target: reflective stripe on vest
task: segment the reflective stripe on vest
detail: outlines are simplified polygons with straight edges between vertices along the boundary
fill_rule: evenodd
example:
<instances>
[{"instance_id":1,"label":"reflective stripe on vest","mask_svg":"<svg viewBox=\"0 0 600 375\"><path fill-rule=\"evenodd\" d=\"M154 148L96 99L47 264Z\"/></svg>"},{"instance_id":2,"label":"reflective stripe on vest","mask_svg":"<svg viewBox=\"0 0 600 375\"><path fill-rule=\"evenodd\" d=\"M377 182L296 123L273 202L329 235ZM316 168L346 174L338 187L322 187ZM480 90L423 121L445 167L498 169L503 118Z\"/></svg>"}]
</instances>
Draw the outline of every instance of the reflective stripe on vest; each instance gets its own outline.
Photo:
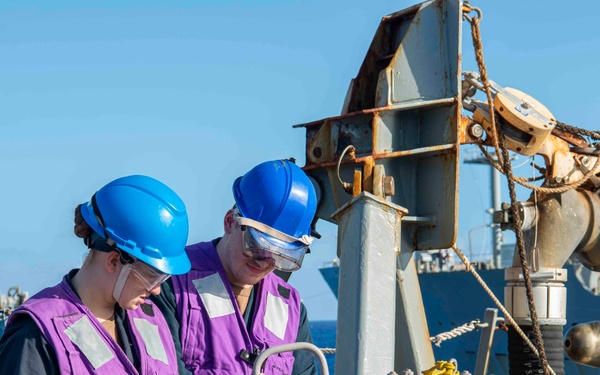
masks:
<instances>
[{"instance_id":1,"label":"reflective stripe on vest","mask_svg":"<svg viewBox=\"0 0 600 375\"><path fill-rule=\"evenodd\" d=\"M141 336L147 352L153 359L161 361L166 365L169 365L169 363L164 346L159 334L159 330L158 326L153 324L146 320L138 318L133 318L134 323Z\"/></svg>"},{"instance_id":2,"label":"reflective stripe on vest","mask_svg":"<svg viewBox=\"0 0 600 375\"><path fill-rule=\"evenodd\" d=\"M219 317L235 313L235 310L227 292L227 290L221 278L217 272L212 275L192 281L205 307L210 318Z\"/></svg>"},{"instance_id":3,"label":"reflective stripe on vest","mask_svg":"<svg viewBox=\"0 0 600 375\"><path fill-rule=\"evenodd\" d=\"M264 324L266 328L278 337L283 340L288 322L289 312L289 306L283 299L268 292L267 295L267 304L264 319Z\"/></svg>"},{"instance_id":4,"label":"reflective stripe on vest","mask_svg":"<svg viewBox=\"0 0 600 375\"><path fill-rule=\"evenodd\" d=\"M95 369L97 369L112 359L114 355L96 330L90 322L87 316L84 316L64 330L65 333L69 338L81 351L90 362ZM158 360L167 365L169 364L165 348L160 337L158 327L144 319L134 318L133 321L142 338L146 351L153 359Z\"/></svg>"},{"instance_id":5,"label":"reflective stripe on vest","mask_svg":"<svg viewBox=\"0 0 600 375\"><path fill-rule=\"evenodd\" d=\"M75 345L79 348L95 369L97 369L111 360L115 356L96 330L92 325L87 316L83 316L73 324L66 328L64 332Z\"/></svg>"}]
</instances>

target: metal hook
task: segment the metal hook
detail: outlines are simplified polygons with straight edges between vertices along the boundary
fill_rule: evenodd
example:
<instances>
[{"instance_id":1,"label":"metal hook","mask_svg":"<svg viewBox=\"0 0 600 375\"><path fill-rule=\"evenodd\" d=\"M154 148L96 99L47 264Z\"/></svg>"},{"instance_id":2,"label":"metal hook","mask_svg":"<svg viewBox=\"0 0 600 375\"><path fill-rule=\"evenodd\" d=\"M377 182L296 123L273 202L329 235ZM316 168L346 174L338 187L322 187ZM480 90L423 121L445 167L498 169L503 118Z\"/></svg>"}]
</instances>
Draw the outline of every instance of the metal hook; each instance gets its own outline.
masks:
<instances>
[{"instance_id":1,"label":"metal hook","mask_svg":"<svg viewBox=\"0 0 600 375\"><path fill-rule=\"evenodd\" d=\"M465 3L465 5L463 8L463 18L467 20L468 22L472 24L473 23L473 19L476 18L480 21L482 20L482 12L479 8L475 7L471 7L468 3ZM477 17L472 18L467 15L467 13L474 11L477 13ZM464 11L466 10L467 12Z\"/></svg>"},{"instance_id":2,"label":"metal hook","mask_svg":"<svg viewBox=\"0 0 600 375\"><path fill-rule=\"evenodd\" d=\"M340 176L340 168L341 162L344 157L344 156L351 148L351 154L355 151L355 147L352 145L350 145L345 148L340 156L340 157L337 164L337 176L339 181L342 185L345 191L347 192L351 191L353 187L353 183L343 182ZM351 157L353 157L352 154Z\"/></svg>"}]
</instances>

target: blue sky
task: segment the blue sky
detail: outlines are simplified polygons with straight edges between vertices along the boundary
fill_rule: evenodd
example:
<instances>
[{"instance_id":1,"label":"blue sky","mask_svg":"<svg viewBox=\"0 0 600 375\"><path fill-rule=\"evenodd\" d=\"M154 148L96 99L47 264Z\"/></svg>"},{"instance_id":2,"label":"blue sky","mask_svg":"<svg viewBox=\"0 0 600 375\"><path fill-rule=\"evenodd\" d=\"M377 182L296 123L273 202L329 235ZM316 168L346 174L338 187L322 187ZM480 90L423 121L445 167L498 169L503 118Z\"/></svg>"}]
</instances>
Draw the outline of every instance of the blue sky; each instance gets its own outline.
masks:
<instances>
[{"instance_id":1,"label":"blue sky","mask_svg":"<svg viewBox=\"0 0 600 375\"><path fill-rule=\"evenodd\" d=\"M84 244L72 234L73 208L110 180L128 174L148 174L168 184L185 200L190 216L190 244L222 235L222 217L232 204L231 185L234 179L259 162L270 159L293 157L304 166L304 131L291 126L339 114L350 79L355 76L382 16L415 4L407 1L362 0L250 1L24 1L1 0L0 7L0 169L2 173L0 231L0 292L5 293L10 286L18 285L32 293L57 282L71 268L78 266L86 252ZM600 5L592 0L579 1L576 7L566 7L564 1L512 1L471 3L483 10L482 32L488 73L495 82L527 92L547 106L560 121L588 129L597 128L600 37L596 29L600 21ZM336 301L316 269L335 257L336 229L320 221L318 228L323 235L291 281L302 293L311 319L336 319ZM476 164L461 166L459 246L468 247L468 231L472 229L474 252L489 249L489 232L473 229L491 220L484 211L489 205L489 170ZM475 70L468 24L464 23L463 69Z\"/></svg>"}]
</instances>

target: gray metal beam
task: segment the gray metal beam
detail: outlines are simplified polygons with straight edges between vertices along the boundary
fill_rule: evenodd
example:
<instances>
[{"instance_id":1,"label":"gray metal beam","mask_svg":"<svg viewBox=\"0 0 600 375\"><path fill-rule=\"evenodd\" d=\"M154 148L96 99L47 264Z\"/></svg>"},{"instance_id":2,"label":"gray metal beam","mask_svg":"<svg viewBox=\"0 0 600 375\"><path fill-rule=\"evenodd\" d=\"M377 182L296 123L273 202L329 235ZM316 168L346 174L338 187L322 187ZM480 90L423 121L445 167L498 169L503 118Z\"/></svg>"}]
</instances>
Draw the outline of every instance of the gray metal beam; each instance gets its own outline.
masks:
<instances>
[{"instance_id":1,"label":"gray metal beam","mask_svg":"<svg viewBox=\"0 0 600 375\"><path fill-rule=\"evenodd\" d=\"M364 192L349 201L333 214L338 223L338 249L340 261L336 347L337 347L335 369L336 373L348 375L379 374L386 374L393 370L394 362L395 324L396 262L400 247L400 228L402 216L406 214L407 210L372 194Z\"/></svg>"},{"instance_id":2,"label":"gray metal beam","mask_svg":"<svg viewBox=\"0 0 600 375\"><path fill-rule=\"evenodd\" d=\"M412 369L417 375L433 366L435 362L423 302L416 266L411 251L399 254L397 265L397 276L398 292L396 298L396 333L396 339L395 368L399 370Z\"/></svg>"},{"instance_id":3,"label":"gray metal beam","mask_svg":"<svg viewBox=\"0 0 600 375\"><path fill-rule=\"evenodd\" d=\"M483 328L480 339L474 375L486 375L489 363L489 359L496 327L498 309L487 308L485 313L484 322L488 325Z\"/></svg>"}]
</instances>

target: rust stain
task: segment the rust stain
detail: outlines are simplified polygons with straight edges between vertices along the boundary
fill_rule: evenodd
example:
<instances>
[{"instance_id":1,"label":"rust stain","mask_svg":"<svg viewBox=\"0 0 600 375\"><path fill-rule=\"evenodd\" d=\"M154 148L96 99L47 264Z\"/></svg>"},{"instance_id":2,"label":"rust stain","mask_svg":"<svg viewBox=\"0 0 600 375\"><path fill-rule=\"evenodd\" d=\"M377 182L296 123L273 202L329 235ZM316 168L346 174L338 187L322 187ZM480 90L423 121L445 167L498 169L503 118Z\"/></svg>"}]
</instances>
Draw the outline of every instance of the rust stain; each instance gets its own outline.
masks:
<instances>
[{"instance_id":1,"label":"rust stain","mask_svg":"<svg viewBox=\"0 0 600 375\"><path fill-rule=\"evenodd\" d=\"M585 138L580 135L567 132L560 129L554 128L551 133L556 136L562 139L572 145L579 147L589 147L589 145Z\"/></svg>"},{"instance_id":2,"label":"rust stain","mask_svg":"<svg viewBox=\"0 0 600 375\"><path fill-rule=\"evenodd\" d=\"M395 151L396 152L382 153L374 154L373 157L375 160L407 156L421 154L431 153L449 150L456 150L456 144L446 144L444 145L439 145L420 148L411 150ZM363 158L359 158L355 160L359 160Z\"/></svg>"},{"instance_id":3,"label":"rust stain","mask_svg":"<svg viewBox=\"0 0 600 375\"><path fill-rule=\"evenodd\" d=\"M446 151L454 151L458 148L456 144L444 144L446 145L441 145L419 148L419 149L399 151L386 153L372 153L372 155L349 159L341 162L341 165L362 163L363 164L378 160L398 157ZM332 168L337 166L337 161L328 161L320 163L308 165L303 168L306 170L313 170L323 168Z\"/></svg>"},{"instance_id":4,"label":"rust stain","mask_svg":"<svg viewBox=\"0 0 600 375\"><path fill-rule=\"evenodd\" d=\"M293 128L305 127L314 127L318 126L327 121L335 121L342 120L353 117L363 115L367 115L392 109L387 106L379 107L366 109L345 114L337 116L330 117L316 121L301 124L293 125Z\"/></svg>"},{"instance_id":5,"label":"rust stain","mask_svg":"<svg viewBox=\"0 0 600 375\"><path fill-rule=\"evenodd\" d=\"M352 196L355 197L359 195L362 191L362 174L360 170L360 168L355 168L353 177Z\"/></svg>"},{"instance_id":6,"label":"rust stain","mask_svg":"<svg viewBox=\"0 0 600 375\"><path fill-rule=\"evenodd\" d=\"M315 134L310 137L308 136L309 130L307 128L306 152L307 164L311 164L313 163L318 164L324 160L328 160L332 157L331 142L330 143L332 122L326 121L320 123L320 128L316 129L311 129L311 132Z\"/></svg>"},{"instance_id":7,"label":"rust stain","mask_svg":"<svg viewBox=\"0 0 600 375\"><path fill-rule=\"evenodd\" d=\"M375 163L373 157L366 157L364 161L363 170L363 176L362 180L363 190L368 192L373 193L373 175Z\"/></svg>"},{"instance_id":8,"label":"rust stain","mask_svg":"<svg viewBox=\"0 0 600 375\"><path fill-rule=\"evenodd\" d=\"M459 124L458 137L460 144L469 144L478 143L479 141L478 139L471 136L469 133L469 128L477 123L474 120L466 116L461 116L459 120Z\"/></svg>"}]
</instances>

